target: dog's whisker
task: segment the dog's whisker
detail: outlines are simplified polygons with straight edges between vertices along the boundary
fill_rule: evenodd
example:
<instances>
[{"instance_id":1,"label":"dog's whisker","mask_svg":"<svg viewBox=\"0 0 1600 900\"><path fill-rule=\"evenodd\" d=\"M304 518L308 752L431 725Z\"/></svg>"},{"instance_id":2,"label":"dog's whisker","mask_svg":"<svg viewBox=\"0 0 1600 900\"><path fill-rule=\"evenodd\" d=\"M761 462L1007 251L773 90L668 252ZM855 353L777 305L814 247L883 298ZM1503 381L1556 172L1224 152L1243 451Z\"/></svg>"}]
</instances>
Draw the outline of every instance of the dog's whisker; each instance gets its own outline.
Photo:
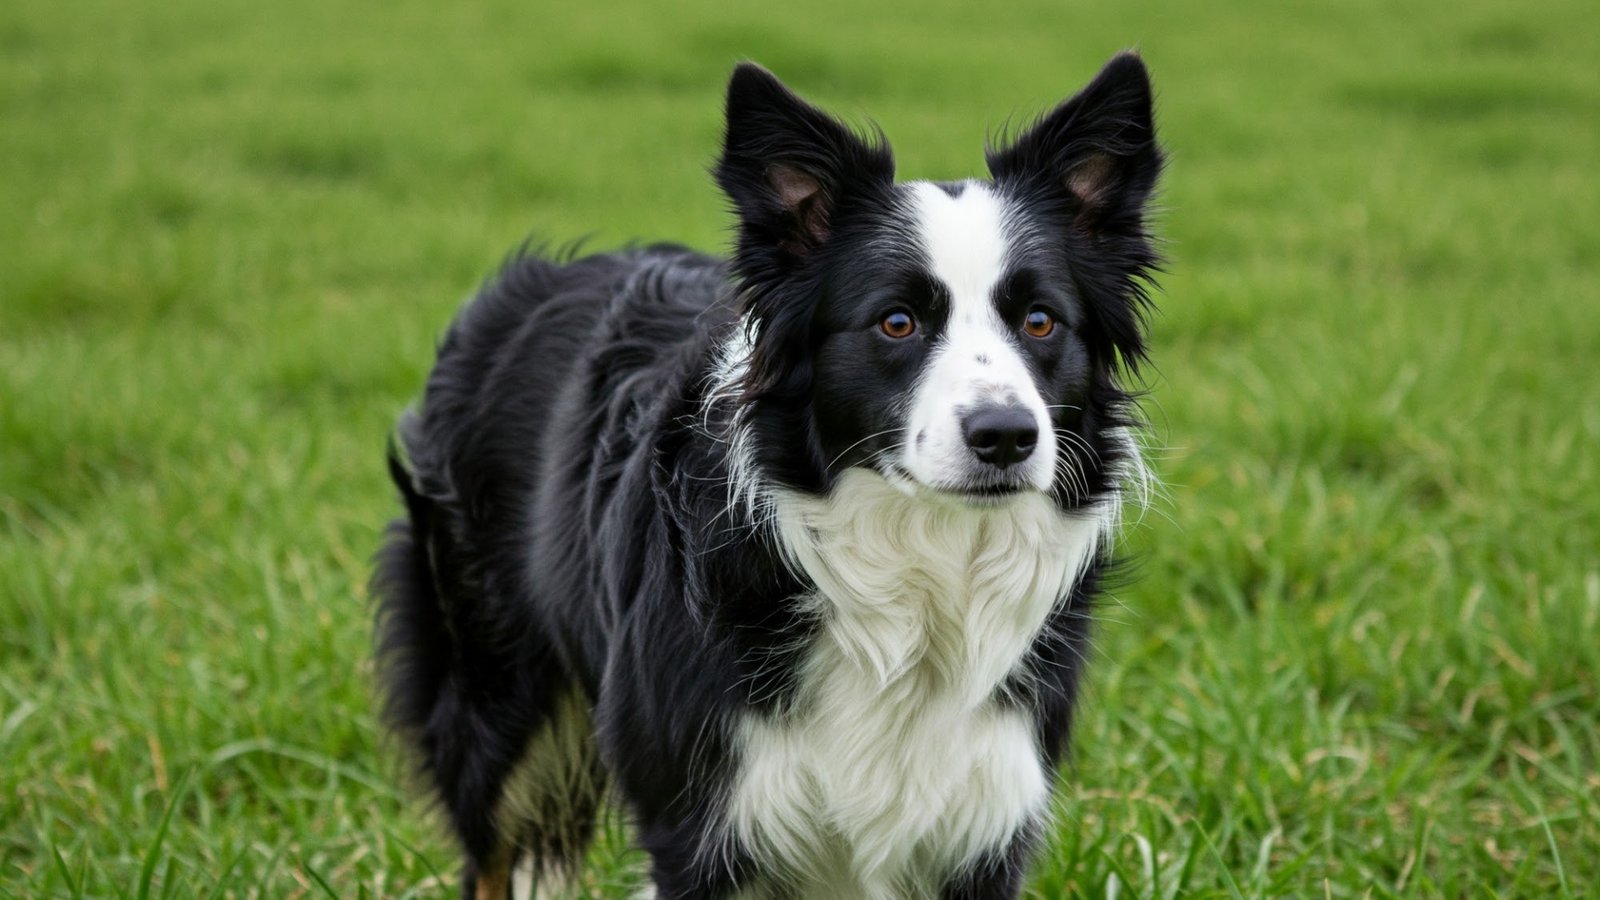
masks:
<instances>
[{"instance_id":1,"label":"dog's whisker","mask_svg":"<svg viewBox=\"0 0 1600 900\"><path fill-rule=\"evenodd\" d=\"M870 434L854 442L841 451L824 467L826 471L831 471L843 457L856 447L869 441L887 434L891 434L904 429L899 425Z\"/></svg>"}]
</instances>

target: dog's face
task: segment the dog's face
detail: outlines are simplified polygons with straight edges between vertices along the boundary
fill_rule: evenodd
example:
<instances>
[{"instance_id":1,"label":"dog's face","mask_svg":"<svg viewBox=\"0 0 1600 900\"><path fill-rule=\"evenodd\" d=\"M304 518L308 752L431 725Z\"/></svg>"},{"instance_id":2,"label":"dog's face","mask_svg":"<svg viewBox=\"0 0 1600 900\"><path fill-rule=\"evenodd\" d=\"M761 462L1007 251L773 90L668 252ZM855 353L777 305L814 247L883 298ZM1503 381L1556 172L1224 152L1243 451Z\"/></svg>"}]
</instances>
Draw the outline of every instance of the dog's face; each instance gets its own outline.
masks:
<instances>
[{"instance_id":1,"label":"dog's face","mask_svg":"<svg viewBox=\"0 0 1600 900\"><path fill-rule=\"evenodd\" d=\"M753 341L744 386L754 447L763 471L791 487L823 492L846 467L870 467L906 489L984 506L1027 491L1049 492L1066 508L1083 505L1110 488L1121 444L1114 433L1128 397L1116 386L1116 366L1136 363L1142 355L1140 282L1155 259L1144 229L1144 207L1161 163L1151 122L1149 82L1137 57L1114 59L1093 83L1008 146L988 155L993 181L895 183L888 147L865 143L755 66L740 66L729 87L727 147L716 174L741 215L735 263Z\"/></svg>"},{"instance_id":2,"label":"dog's face","mask_svg":"<svg viewBox=\"0 0 1600 900\"><path fill-rule=\"evenodd\" d=\"M812 330L816 344L814 390L822 449L842 465L865 465L921 487L982 502L1025 490L1050 490L1057 474L1056 418L1071 419L1083 406L1091 372L1088 350L1079 334L1085 316L1062 262L1027 236L1035 229L1022 205L984 183L945 185L918 183L895 186L893 211L873 242L896 243L897 251L850 254L847 246L831 247L820 308Z\"/></svg>"}]
</instances>

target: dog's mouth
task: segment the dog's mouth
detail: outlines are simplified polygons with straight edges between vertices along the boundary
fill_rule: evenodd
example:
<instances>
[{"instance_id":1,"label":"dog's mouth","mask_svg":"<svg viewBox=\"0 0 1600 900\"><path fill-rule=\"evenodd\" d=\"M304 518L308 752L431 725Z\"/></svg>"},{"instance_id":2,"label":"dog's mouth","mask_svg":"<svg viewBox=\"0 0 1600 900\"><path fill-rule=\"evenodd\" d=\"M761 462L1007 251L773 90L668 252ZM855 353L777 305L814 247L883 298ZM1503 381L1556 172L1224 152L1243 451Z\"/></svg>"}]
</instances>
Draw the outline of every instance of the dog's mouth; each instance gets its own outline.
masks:
<instances>
[{"instance_id":1,"label":"dog's mouth","mask_svg":"<svg viewBox=\"0 0 1600 900\"><path fill-rule=\"evenodd\" d=\"M943 489L948 493L974 498L998 498L1011 496L1022 493L1026 490L1027 486L1020 483L1003 482L973 486L966 486Z\"/></svg>"},{"instance_id":2,"label":"dog's mouth","mask_svg":"<svg viewBox=\"0 0 1600 900\"><path fill-rule=\"evenodd\" d=\"M969 506L995 506L1003 504L1035 489L1033 485L1023 480L1006 479L1002 480L964 481L949 483L929 483L917 478L908 470L898 465L891 465L885 473L889 480L909 493L921 490L936 496L952 499Z\"/></svg>"},{"instance_id":3,"label":"dog's mouth","mask_svg":"<svg viewBox=\"0 0 1600 900\"><path fill-rule=\"evenodd\" d=\"M957 498L971 506L985 507L1002 505L1030 490L1030 485L1019 483L1003 482L971 486L967 485L941 489L941 493Z\"/></svg>"}]
</instances>

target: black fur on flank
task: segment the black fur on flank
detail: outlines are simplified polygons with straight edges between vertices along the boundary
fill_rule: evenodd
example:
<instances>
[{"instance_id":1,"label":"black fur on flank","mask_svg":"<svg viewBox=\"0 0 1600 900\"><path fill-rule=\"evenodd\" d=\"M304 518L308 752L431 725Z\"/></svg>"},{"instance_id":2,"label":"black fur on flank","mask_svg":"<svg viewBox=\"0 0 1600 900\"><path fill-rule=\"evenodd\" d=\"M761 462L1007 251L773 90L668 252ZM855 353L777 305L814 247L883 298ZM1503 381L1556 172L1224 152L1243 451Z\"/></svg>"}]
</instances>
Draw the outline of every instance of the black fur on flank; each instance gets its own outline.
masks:
<instances>
[{"instance_id":1,"label":"black fur on flank","mask_svg":"<svg viewBox=\"0 0 1600 900\"><path fill-rule=\"evenodd\" d=\"M912 345L887 343L875 325L885 302L915 311L934 347L949 300L929 273L886 141L861 137L799 98L763 69L744 63L729 81L724 149L714 172L739 221L735 251L729 262L666 244L575 258L519 252L459 313L442 340L418 410L402 417L387 460L406 515L390 525L375 565L376 645L385 722L411 750L464 851L463 897L505 896L519 861L541 878L577 873L607 803L628 814L659 898L814 897L730 827L729 801L752 752L746 726L800 715L812 658L834 616L766 508L750 496L829 499L846 472L901 477L886 460L885 423L902 414L926 361ZM1143 359L1144 284L1156 262L1143 214L1160 166L1143 63L1118 56L1089 86L989 159L994 191L1025 213L1034 238L1007 295L1060 297L1064 332L1055 343L1019 344L1044 395L1062 401L1050 413L1061 452L1075 469L1047 492L1063 517L1085 515L1118 493L1129 447L1121 431L1136 426L1122 373ZM1039 764L1049 773L1064 755L1093 597L1111 558L1102 547L1063 595L992 701L1031 722ZM1032 819L972 859L930 861L939 895L950 898L1015 898L1042 824ZM1001 316L1025 314L1001 297ZM965 183L940 186L954 199Z\"/></svg>"}]
</instances>

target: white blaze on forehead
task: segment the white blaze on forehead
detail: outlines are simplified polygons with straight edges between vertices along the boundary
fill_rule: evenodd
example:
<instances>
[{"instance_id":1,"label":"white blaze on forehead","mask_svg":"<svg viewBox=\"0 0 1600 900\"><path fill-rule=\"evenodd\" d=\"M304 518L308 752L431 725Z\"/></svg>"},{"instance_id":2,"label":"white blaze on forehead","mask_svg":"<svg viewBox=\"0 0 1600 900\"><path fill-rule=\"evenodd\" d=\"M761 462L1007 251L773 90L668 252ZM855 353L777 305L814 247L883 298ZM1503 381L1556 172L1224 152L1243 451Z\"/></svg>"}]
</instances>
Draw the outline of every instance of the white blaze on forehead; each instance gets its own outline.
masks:
<instances>
[{"instance_id":1,"label":"white blaze on forehead","mask_svg":"<svg viewBox=\"0 0 1600 900\"><path fill-rule=\"evenodd\" d=\"M987 184L966 181L955 196L930 182L909 184L914 231L929 272L949 293L949 311L933 352L919 379L907 421L908 440L900 460L902 468L923 485L958 488L989 476L967 445L962 421L968 412L986 405L1021 407L1033 414L1039 433L1050 434L1048 411L1022 354L1016 327L1003 321L994 304L996 290L1007 269L1008 247L1005 203ZM1041 441L1038 449L1012 471L1039 489L1050 487L1056 456L1054 441Z\"/></svg>"},{"instance_id":2,"label":"white blaze on forehead","mask_svg":"<svg viewBox=\"0 0 1600 900\"><path fill-rule=\"evenodd\" d=\"M966 181L956 197L930 182L908 184L914 200L915 225L932 274L950 290L953 307L952 315L967 324L976 324L989 310L993 288L1005 269L1006 245L1003 202L985 184Z\"/></svg>"}]
</instances>

